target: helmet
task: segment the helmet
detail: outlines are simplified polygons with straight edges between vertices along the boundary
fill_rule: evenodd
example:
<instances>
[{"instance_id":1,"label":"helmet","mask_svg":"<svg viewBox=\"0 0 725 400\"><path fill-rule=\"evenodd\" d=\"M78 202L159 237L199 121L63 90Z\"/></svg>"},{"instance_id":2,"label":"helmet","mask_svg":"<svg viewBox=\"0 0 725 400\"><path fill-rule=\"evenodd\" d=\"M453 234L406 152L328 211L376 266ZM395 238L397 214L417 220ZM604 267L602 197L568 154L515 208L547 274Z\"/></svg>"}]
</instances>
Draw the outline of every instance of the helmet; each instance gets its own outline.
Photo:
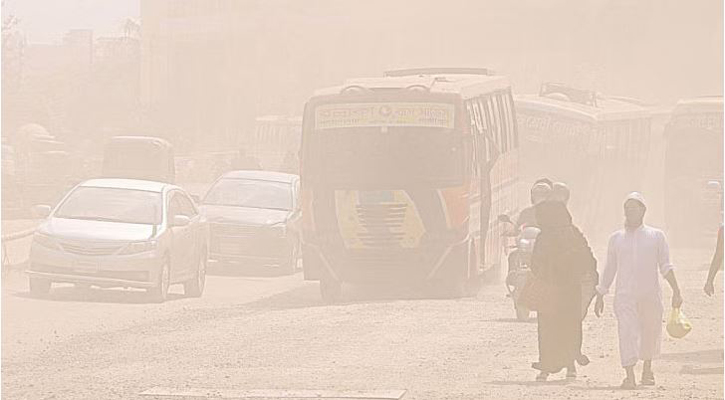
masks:
<instances>
[{"instance_id":1,"label":"helmet","mask_svg":"<svg viewBox=\"0 0 725 400\"><path fill-rule=\"evenodd\" d=\"M555 201L559 201L564 203L566 205L570 197L570 191L568 187L565 183L561 182L554 182L552 188L551 199Z\"/></svg>"},{"instance_id":2,"label":"helmet","mask_svg":"<svg viewBox=\"0 0 725 400\"><path fill-rule=\"evenodd\" d=\"M552 190L551 186L545 183L537 183L532 187L531 192L531 203L535 204L541 203L543 201L548 200L551 194Z\"/></svg>"}]
</instances>

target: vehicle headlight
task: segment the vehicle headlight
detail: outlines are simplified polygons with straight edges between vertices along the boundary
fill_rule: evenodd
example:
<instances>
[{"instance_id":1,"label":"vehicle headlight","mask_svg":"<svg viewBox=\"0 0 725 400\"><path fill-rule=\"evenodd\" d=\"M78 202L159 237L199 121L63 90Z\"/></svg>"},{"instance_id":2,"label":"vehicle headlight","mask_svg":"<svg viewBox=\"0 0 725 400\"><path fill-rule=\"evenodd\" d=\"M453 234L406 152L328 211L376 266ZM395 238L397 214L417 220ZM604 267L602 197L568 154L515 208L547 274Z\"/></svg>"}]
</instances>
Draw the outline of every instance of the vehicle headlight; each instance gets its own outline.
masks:
<instances>
[{"instance_id":1,"label":"vehicle headlight","mask_svg":"<svg viewBox=\"0 0 725 400\"><path fill-rule=\"evenodd\" d=\"M155 250L158 243L155 239L150 241L134 242L129 243L119 254L125 255L141 253Z\"/></svg>"},{"instance_id":2,"label":"vehicle headlight","mask_svg":"<svg viewBox=\"0 0 725 400\"><path fill-rule=\"evenodd\" d=\"M50 236L39 232L35 232L33 236L33 243L47 248L59 250L60 248L59 244Z\"/></svg>"}]
</instances>

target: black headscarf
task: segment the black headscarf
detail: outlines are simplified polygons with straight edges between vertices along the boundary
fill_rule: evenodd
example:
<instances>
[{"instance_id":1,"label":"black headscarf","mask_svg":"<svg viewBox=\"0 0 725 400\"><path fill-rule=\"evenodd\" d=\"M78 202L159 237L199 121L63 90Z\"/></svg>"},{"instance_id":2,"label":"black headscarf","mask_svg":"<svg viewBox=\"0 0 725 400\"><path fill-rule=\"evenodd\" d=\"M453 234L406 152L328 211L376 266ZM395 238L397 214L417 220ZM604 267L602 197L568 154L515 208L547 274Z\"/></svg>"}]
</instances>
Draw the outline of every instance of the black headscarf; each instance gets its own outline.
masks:
<instances>
[{"instance_id":1,"label":"black headscarf","mask_svg":"<svg viewBox=\"0 0 725 400\"><path fill-rule=\"evenodd\" d=\"M537 224L542 231L552 231L570 227L572 226L572 218L565 204L561 202L553 201L544 201L536 206L535 208Z\"/></svg>"},{"instance_id":2,"label":"black headscarf","mask_svg":"<svg viewBox=\"0 0 725 400\"><path fill-rule=\"evenodd\" d=\"M591 268L592 261L595 269L596 264L586 239L578 228L573 225L571 215L564 203L555 201L545 201L535 207L537 223L541 231L536 240L532 262L532 267L535 273L546 275L549 279L570 281L580 279L586 269Z\"/></svg>"}]
</instances>

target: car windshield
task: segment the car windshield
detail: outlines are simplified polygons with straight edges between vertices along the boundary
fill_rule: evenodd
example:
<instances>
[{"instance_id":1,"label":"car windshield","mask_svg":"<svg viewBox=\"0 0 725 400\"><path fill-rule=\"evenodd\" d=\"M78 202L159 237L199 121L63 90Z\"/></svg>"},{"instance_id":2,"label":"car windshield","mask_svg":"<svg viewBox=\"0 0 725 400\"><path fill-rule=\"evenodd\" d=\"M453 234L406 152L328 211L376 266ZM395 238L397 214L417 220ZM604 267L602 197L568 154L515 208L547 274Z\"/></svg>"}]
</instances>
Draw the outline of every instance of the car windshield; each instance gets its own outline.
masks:
<instances>
[{"instance_id":1,"label":"car windshield","mask_svg":"<svg viewBox=\"0 0 725 400\"><path fill-rule=\"evenodd\" d=\"M213 186L208 193L203 202L205 204L266 209L285 210L292 210L292 191L290 183L257 180L237 179L222 179Z\"/></svg>"},{"instance_id":2,"label":"car windshield","mask_svg":"<svg viewBox=\"0 0 725 400\"><path fill-rule=\"evenodd\" d=\"M142 224L161 224L162 208L161 193L148 191L113 188L87 187L80 187L73 191L60 206L54 216L58 218L77 219Z\"/></svg>"}]
</instances>

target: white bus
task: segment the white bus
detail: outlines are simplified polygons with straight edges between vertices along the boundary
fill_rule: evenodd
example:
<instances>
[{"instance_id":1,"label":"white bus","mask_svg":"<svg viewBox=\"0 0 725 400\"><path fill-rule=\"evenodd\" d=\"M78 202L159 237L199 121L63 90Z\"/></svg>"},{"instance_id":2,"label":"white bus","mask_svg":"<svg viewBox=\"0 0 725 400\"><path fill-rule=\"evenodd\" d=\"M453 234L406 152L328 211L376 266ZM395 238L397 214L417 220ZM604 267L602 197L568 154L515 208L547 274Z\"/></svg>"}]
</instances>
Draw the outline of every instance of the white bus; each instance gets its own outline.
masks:
<instances>
[{"instance_id":1,"label":"white bus","mask_svg":"<svg viewBox=\"0 0 725 400\"><path fill-rule=\"evenodd\" d=\"M248 156L256 157L264 170L292 173L297 174L299 168L298 153L300 148L302 117L297 117L274 115L257 117L255 124L255 129L251 137L245 138L246 142L242 144Z\"/></svg>"},{"instance_id":2,"label":"white bus","mask_svg":"<svg viewBox=\"0 0 725 400\"><path fill-rule=\"evenodd\" d=\"M484 271L498 271L503 259L503 225L497 222L496 215L516 211L519 205L516 195L518 134L510 84L506 78L482 69L447 68L392 71L386 77L354 79L340 86L318 90L305 106L301 164L304 272L307 280L320 280L323 298L333 299L338 296L341 282L354 283L376 281L425 284L452 296L474 291Z\"/></svg>"},{"instance_id":3,"label":"white bus","mask_svg":"<svg viewBox=\"0 0 725 400\"><path fill-rule=\"evenodd\" d=\"M515 100L519 125L521 132L520 167L522 178L527 184L523 186L529 188L535 180L544 177L565 183L570 187L571 195L569 206L575 221L592 240L606 238L608 234L621 225L622 217L621 201L629 191L642 191L650 143L652 113L650 107L632 99L607 97L592 91L575 89L559 84L548 83L543 85L539 94L517 96Z\"/></svg>"},{"instance_id":4,"label":"white bus","mask_svg":"<svg viewBox=\"0 0 725 400\"><path fill-rule=\"evenodd\" d=\"M714 239L707 240L708 236L713 237L722 221L723 165L723 97L702 97L692 99L680 100L673 110L670 121L665 129L665 139L666 143L664 180L665 194L665 221L670 234L677 245L704 245L711 246Z\"/></svg>"}]
</instances>

